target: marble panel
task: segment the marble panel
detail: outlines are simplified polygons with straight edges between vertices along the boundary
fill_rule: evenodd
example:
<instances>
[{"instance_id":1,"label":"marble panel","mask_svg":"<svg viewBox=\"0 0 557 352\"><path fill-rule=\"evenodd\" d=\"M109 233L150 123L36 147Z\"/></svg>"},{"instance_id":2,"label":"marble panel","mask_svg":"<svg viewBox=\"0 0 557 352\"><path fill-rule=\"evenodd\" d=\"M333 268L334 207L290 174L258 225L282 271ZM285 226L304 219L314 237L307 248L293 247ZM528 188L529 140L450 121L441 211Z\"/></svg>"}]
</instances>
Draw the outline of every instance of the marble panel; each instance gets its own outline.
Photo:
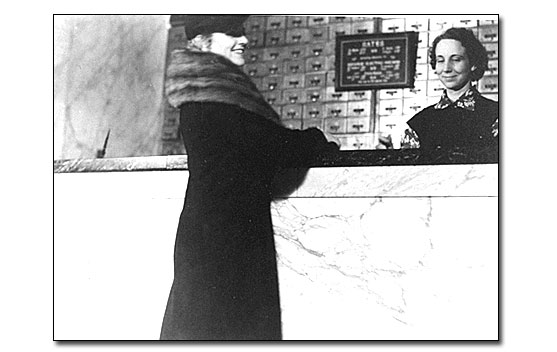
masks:
<instances>
[{"instance_id":1,"label":"marble panel","mask_svg":"<svg viewBox=\"0 0 557 352\"><path fill-rule=\"evenodd\" d=\"M54 20L54 89L55 159L96 158L98 149L102 149L109 130L110 134L106 150L106 157L125 157L160 155L160 139L163 121L162 106L164 72L168 19L169 15L55 15Z\"/></svg>"},{"instance_id":2,"label":"marble panel","mask_svg":"<svg viewBox=\"0 0 557 352\"><path fill-rule=\"evenodd\" d=\"M498 198L466 197L452 198L414 198L290 199L277 202L272 206L278 256L284 339L354 340L489 340L498 338Z\"/></svg>"},{"instance_id":3,"label":"marble panel","mask_svg":"<svg viewBox=\"0 0 557 352\"><path fill-rule=\"evenodd\" d=\"M313 168L309 169L302 186L291 197L358 197L381 196L397 197L450 196L498 196L498 164L470 165L446 165L442 166L428 165L400 166Z\"/></svg>"}]
</instances>

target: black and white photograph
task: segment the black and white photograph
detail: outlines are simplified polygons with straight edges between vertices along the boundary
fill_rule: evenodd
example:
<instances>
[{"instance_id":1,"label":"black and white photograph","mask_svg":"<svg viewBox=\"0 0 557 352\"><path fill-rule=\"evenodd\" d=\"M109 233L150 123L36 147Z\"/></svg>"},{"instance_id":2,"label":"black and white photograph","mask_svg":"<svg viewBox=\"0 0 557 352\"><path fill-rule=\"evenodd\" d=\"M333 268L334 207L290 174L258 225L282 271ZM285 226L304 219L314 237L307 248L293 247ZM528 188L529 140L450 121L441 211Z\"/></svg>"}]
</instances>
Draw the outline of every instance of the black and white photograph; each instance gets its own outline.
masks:
<instances>
[{"instance_id":1,"label":"black and white photograph","mask_svg":"<svg viewBox=\"0 0 557 352\"><path fill-rule=\"evenodd\" d=\"M499 143L504 117L500 109L500 15L271 15L180 14L176 15L54 15L54 287L54 341L275 341L500 341Z\"/></svg>"}]
</instances>

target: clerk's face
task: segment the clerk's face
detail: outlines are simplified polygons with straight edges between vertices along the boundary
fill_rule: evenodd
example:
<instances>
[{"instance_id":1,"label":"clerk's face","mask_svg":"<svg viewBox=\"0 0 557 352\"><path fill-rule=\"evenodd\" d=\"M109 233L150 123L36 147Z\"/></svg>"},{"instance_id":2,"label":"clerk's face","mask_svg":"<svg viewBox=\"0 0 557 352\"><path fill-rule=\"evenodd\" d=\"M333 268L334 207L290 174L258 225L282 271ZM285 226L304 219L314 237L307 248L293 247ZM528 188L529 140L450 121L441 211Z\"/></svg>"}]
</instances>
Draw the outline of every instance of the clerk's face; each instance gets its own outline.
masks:
<instances>
[{"instance_id":1,"label":"clerk's face","mask_svg":"<svg viewBox=\"0 0 557 352\"><path fill-rule=\"evenodd\" d=\"M436 61L435 72L445 87L448 89L457 91L470 85L472 69L469 58L465 49L459 41L451 39L444 39L439 41L435 49Z\"/></svg>"},{"instance_id":2,"label":"clerk's face","mask_svg":"<svg viewBox=\"0 0 557 352\"><path fill-rule=\"evenodd\" d=\"M212 42L209 50L214 53L222 55L226 57L235 64L239 66L243 66L245 64L244 53L248 43L248 40L245 36L235 37L222 33L212 33Z\"/></svg>"}]
</instances>

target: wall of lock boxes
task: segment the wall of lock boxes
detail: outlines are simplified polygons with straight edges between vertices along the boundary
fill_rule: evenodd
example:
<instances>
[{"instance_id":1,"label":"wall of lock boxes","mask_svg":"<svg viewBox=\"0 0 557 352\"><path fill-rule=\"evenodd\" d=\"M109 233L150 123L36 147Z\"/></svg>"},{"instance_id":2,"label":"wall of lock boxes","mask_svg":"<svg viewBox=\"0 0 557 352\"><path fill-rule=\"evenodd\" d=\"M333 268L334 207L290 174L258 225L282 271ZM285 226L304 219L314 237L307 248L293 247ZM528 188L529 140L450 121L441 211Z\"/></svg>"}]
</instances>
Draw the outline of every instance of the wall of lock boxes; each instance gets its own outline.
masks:
<instances>
[{"instance_id":1,"label":"wall of lock boxes","mask_svg":"<svg viewBox=\"0 0 557 352\"><path fill-rule=\"evenodd\" d=\"M246 35L251 43L245 54L246 62L244 69L280 116L286 126L296 129L315 127L337 135L341 142L341 150L378 149L378 136L391 136L395 148L401 147L400 143L407 121L420 110L437 102L444 88L428 63L428 48L438 34L451 27L466 27L475 32L488 51L489 67L484 76L478 83L478 90L488 98L498 101L499 85L498 75L499 41L498 16L416 16L385 17L371 16L274 16L253 15L245 23ZM354 91L335 91L335 39L337 35L343 35L416 31L419 35L414 88L385 89ZM184 148L178 132L179 112L165 103L163 134L163 155L185 154ZM167 49L167 65L170 51L184 46L186 41L182 19L178 15L171 17Z\"/></svg>"}]
</instances>

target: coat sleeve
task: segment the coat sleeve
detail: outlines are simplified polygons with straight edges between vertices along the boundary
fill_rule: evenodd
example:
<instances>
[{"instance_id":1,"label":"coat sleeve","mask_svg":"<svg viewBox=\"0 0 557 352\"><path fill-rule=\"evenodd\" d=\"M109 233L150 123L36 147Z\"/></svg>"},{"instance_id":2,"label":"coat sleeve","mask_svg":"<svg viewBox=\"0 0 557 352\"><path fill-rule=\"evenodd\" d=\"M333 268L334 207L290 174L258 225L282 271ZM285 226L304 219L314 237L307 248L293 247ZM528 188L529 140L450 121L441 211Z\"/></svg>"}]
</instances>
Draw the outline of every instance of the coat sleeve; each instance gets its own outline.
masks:
<instances>
[{"instance_id":1,"label":"coat sleeve","mask_svg":"<svg viewBox=\"0 0 557 352\"><path fill-rule=\"evenodd\" d=\"M303 166L316 159L322 154L336 152L340 148L334 143L328 142L323 133L319 129L311 128L304 130L292 130L260 116L235 106L226 104L210 103L212 104L188 104L187 109L191 118L201 118L205 120L199 123L207 126L204 130L210 130L212 134L219 135L216 138L226 143L231 148L237 148L248 153L264 154L266 159L271 160L278 166L284 168L288 167Z\"/></svg>"},{"instance_id":2,"label":"coat sleeve","mask_svg":"<svg viewBox=\"0 0 557 352\"><path fill-rule=\"evenodd\" d=\"M268 151L269 155L273 157L279 167L284 167L305 166L312 161L317 159L321 155L338 151L339 147L336 143L328 142L322 131L316 128L309 128L305 130L293 130L263 118L256 115L251 114L245 118L245 124L248 134L255 137L253 141L256 145ZM250 141L249 136L246 140Z\"/></svg>"}]
</instances>

